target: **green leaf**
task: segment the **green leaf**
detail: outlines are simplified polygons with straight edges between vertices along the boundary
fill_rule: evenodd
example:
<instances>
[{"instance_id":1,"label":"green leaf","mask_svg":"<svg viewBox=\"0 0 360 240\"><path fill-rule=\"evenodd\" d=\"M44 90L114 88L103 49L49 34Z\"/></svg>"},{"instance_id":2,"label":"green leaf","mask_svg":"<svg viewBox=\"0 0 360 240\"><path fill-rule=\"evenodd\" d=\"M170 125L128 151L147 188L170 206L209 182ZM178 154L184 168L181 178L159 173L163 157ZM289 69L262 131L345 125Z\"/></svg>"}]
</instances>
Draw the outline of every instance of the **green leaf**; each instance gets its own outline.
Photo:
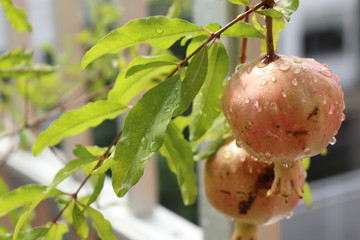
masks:
<instances>
[{"instance_id":1,"label":"green leaf","mask_svg":"<svg viewBox=\"0 0 360 240\"><path fill-rule=\"evenodd\" d=\"M198 95L194 99L192 116L190 124L190 139L194 141L200 138L212 125L215 119L221 111L220 101L222 93L222 83L228 72L228 58L226 50L222 43L216 41L209 49L209 56L208 69L206 77L204 84L200 90Z\"/></svg>"},{"instance_id":2,"label":"green leaf","mask_svg":"<svg viewBox=\"0 0 360 240\"><path fill-rule=\"evenodd\" d=\"M161 147L167 126L170 121L174 111L178 107L180 98L180 86L181 82L179 76L175 76L163 82L146 92L143 96L134 106L130 111L125 121L121 140L117 143L114 158L116 162L112 167L113 179L113 187L116 194L121 197L140 179L143 173L144 166L154 152L155 152Z\"/></svg>"},{"instance_id":3,"label":"green leaf","mask_svg":"<svg viewBox=\"0 0 360 240\"><path fill-rule=\"evenodd\" d=\"M69 231L67 224L60 224L56 223L56 224L51 225L51 227L46 236L45 240L64 240L63 235Z\"/></svg>"},{"instance_id":4,"label":"green leaf","mask_svg":"<svg viewBox=\"0 0 360 240\"><path fill-rule=\"evenodd\" d=\"M195 202L197 194L196 181L196 174L194 168L194 162L193 155L191 147L189 143L184 137L180 129L172 121L168 126L164 139L164 143L160 150L161 154L166 157L169 168L176 174L178 183L180 187L184 204L187 205L193 204Z\"/></svg>"},{"instance_id":5,"label":"green leaf","mask_svg":"<svg viewBox=\"0 0 360 240\"><path fill-rule=\"evenodd\" d=\"M130 76L126 77L127 70L122 71L118 76L115 82L114 86L109 93L108 98L111 101L115 101L120 103L126 105L136 96L137 96L145 90L150 88L150 84L153 79L163 80L170 72L176 68L175 66L164 66L154 69L145 69ZM149 60L142 57L135 58L129 65L128 68L129 69L136 66L145 64Z\"/></svg>"},{"instance_id":6,"label":"green leaf","mask_svg":"<svg viewBox=\"0 0 360 240\"><path fill-rule=\"evenodd\" d=\"M231 135L231 131L228 125L225 124L225 118L223 114L220 114L216 119L211 127L206 133L203 137L196 142L194 142L193 151L199 150L200 147L202 149L194 157L195 161L197 161L205 159L209 157L214 153L217 151L217 150L222 144L224 140L224 136L225 136L230 133ZM205 148L203 147L206 146Z\"/></svg>"},{"instance_id":7,"label":"green leaf","mask_svg":"<svg viewBox=\"0 0 360 240\"><path fill-rule=\"evenodd\" d=\"M59 171L58 172L53 179L51 183L48 187L46 191L49 191L56 187L58 184L77 171L88 164L91 164L92 162L97 160L96 156L92 158L78 159L70 161L70 162L66 164L66 166Z\"/></svg>"},{"instance_id":8,"label":"green leaf","mask_svg":"<svg viewBox=\"0 0 360 240\"><path fill-rule=\"evenodd\" d=\"M275 9L283 14L284 18L288 21L290 21L290 16L298 9L299 5L299 0L283 0L280 5L274 7L274 9Z\"/></svg>"},{"instance_id":9,"label":"green leaf","mask_svg":"<svg viewBox=\"0 0 360 240\"><path fill-rule=\"evenodd\" d=\"M13 4L12 0L1 0L2 5L5 11L5 14L7 18L10 22L13 27L20 32L24 32L27 31L31 32L32 28L30 24L27 20L25 12L21 9L15 7Z\"/></svg>"},{"instance_id":10,"label":"green leaf","mask_svg":"<svg viewBox=\"0 0 360 240\"><path fill-rule=\"evenodd\" d=\"M137 45L143 43L147 43L153 46L163 48L168 48L176 41L182 37L191 34L203 31L206 31L200 27L181 19L170 19L163 16L153 16L146 18L132 20L122 27L109 33L103 38L84 55L81 66L83 70L91 62L105 54L119 52L125 48Z\"/></svg>"},{"instance_id":11,"label":"green leaf","mask_svg":"<svg viewBox=\"0 0 360 240\"><path fill-rule=\"evenodd\" d=\"M105 219L101 213L93 208L89 207L87 207L86 210L87 212L90 216L92 220L92 224L95 229L97 232L99 238L103 240L117 240L117 237L113 234L111 225L109 221Z\"/></svg>"},{"instance_id":12,"label":"green leaf","mask_svg":"<svg viewBox=\"0 0 360 240\"><path fill-rule=\"evenodd\" d=\"M238 37L249 37L260 38L264 38L265 36L260 32L252 25L248 23L244 22L238 22L232 26L225 31L224 32L221 36Z\"/></svg>"},{"instance_id":13,"label":"green leaf","mask_svg":"<svg viewBox=\"0 0 360 240\"><path fill-rule=\"evenodd\" d=\"M51 74L55 72L55 68L53 66L41 64L30 64L26 65L17 65L12 68L8 69L0 69L0 78L36 78Z\"/></svg>"},{"instance_id":14,"label":"green leaf","mask_svg":"<svg viewBox=\"0 0 360 240\"><path fill-rule=\"evenodd\" d=\"M93 154L89 152L87 148L79 144L77 144L75 150L74 148L73 153L77 158L82 159L86 159L93 160L97 158L93 155Z\"/></svg>"},{"instance_id":15,"label":"green leaf","mask_svg":"<svg viewBox=\"0 0 360 240\"><path fill-rule=\"evenodd\" d=\"M33 53L31 50L19 49L15 49L17 50L12 50L0 55L0 70L9 69L13 68L16 65L26 64L30 63L30 61L33 55Z\"/></svg>"},{"instance_id":16,"label":"green leaf","mask_svg":"<svg viewBox=\"0 0 360 240\"><path fill-rule=\"evenodd\" d=\"M104 161L101 166L92 171L92 173L90 174L98 175L106 173L107 170L112 167L112 166L115 162L115 161L113 157L110 157L105 160Z\"/></svg>"},{"instance_id":17,"label":"green leaf","mask_svg":"<svg viewBox=\"0 0 360 240\"><path fill-rule=\"evenodd\" d=\"M310 185L308 182L305 182L304 187L304 191L303 198L305 203L307 207L311 207L313 203L312 195Z\"/></svg>"},{"instance_id":18,"label":"green leaf","mask_svg":"<svg viewBox=\"0 0 360 240\"><path fill-rule=\"evenodd\" d=\"M151 68L155 68L159 67L172 65L173 66L179 63L180 59L172 55L168 54L164 54L162 55L145 57L141 57L144 61L143 60L142 64L135 65L131 67L126 71L126 75L125 76L126 78L142 70Z\"/></svg>"},{"instance_id":19,"label":"green leaf","mask_svg":"<svg viewBox=\"0 0 360 240\"><path fill-rule=\"evenodd\" d=\"M180 16L181 12L181 5L180 0L174 0L170 7L169 7L168 11L166 15L169 18L176 18Z\"/></svg>"},{"instance_id":20,"label":"green leaf","mask_svg":"<svg viewBox=\"0 0 360 240\"><path fill-rule=\"evenodd\" d=\"M0 236L0 240L15 240L13 239L22 240L40 240L44 239L47 234L49 230L49 228L45 227L40 227L38 228L32 229L28 231L24 232L21 232L17 238L14 238L14 234L6 234L2 236Z\"/></svg>"},{"instance_id":21,"label":"green leaf","mask_svg":"<svg viewBox=\"0 0 360 240\"><path fill-rule=\"evenodd\" d=\"M302 164L305 171L309 169L311 162L311 160L309 156L308 158L306 158L302 159Z\"/></svg>"},{"instance_id":22,"label":"green leaf","mask_svg":"<svg viewBox=\"0 0 360 240\"><path fill-rule=\"evenodd\" d=\"M250 1L248 0L226 0L229 2L235 4L249 6L250 5Z\"/></svg>"},{"instance_id":23,"label":"green leaf","mask_svg":"<svg viewBox=\"0 0 360 240\"><path fill-rule=\"evenodd\" d=\"M182 82L181 87L181 92L180 97L181 101L179 106L174 113L175 116L180 114L186 111L204 83L207 72L208 62L207 48L205 47L195 55L190 63L188 68L186 72L185 78Z\"/></svg>"},{"instance_id":24,"label":"green leaf","mask_svg":"<svg viewBox=\"0 0 360 240\"><path fill-rule=\"evenodd\" d=\"M275 18L282 17L284 16L282 12L280 12L277 10L273 8L270 8L266 9L258 10L257 13L267 16L269 16Z\"/></svg>"},{"instance_id":25,"label":"green leaf","mask_svg":"<svg viewBox=\"0 0 360 240\"><path fill-rule=\"evenodd\" d=\"M58 144L62 140L67 137L80 133L91 127L97 126L102 122L107 119L113 119L127 110L127 108L121 104L115 102L107 101L98 101L89 103L80 109L69 111L63 114L60 118L56 120L50 125L48 129L41 133L36 140L32 148L33 155L37 155L42 152L44 148Z\"/></svg>"},{"instance_id":26,"label":"green leaf","mask_svg":"<svg viewBox=\"0 0 360 240\"><path fill-rule=\"evenodd\" d=\"M90 197L86 205L88 206L92 203L96 201L103 188L106 176L105 174L101 174L103 175L93 176L93 178L96 178L95 182L96 180L95 186L93 192Z\"/></svg>"},{"instance_id":27,"label":"green leaf","mask_svg":"<svg viewBox=\"0 0 360 240\"><path fill-rule=\"evenodd\" d=\"M29 185L25 185L18 188L12 191L6 193L0 196L0 216L3 216L8 213L15 209L23 206L29 203L34 200L37 196L41 195L47 188L47 186L31 184ZM57 196L64 194L60 191L55 189L51 190L48 194L43 197L45 198L49 198Z\"/></svg>"},{"instance_id":28,"label":"green leaf","mask_svg":"<svg viewBox=\"0 0 360 240\"><path fill-rule=\"evenodd\" d=\"M89 227L83 211L82 212L76 203L73 208L72 215L73 223L73 227L74 225L77 235L82 239L86 239L88 235L89 231Z\"/></svg>"}]
</instances>

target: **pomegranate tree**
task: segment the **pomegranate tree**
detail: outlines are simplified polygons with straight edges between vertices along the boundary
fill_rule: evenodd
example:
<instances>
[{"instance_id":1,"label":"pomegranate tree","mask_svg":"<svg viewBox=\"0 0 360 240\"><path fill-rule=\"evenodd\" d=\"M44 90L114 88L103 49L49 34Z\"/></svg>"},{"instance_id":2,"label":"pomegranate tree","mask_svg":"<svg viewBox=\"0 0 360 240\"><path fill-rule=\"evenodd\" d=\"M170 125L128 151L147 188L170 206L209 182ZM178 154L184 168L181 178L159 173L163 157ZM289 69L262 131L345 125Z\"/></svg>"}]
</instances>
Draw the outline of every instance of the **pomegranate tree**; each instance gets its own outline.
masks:
<instances>
[{"instance_id":1,"label":"pomegranate tree","mask_svg":"<svg viewBox=\"0 0 360 240\"><path fill-rule=\"evenodd\" d=\"M273 197L267 198L267 192L270 188L274 180L273 164L256 161L242 148L237 147L234 140L228 140L215 154L206 161L204 172L204 181L206 196L212 206L222 213L236 221L232 240L240 239L245 240L256 239L256 226L262 224L271 224L289 215L296 206L299 201L297 194L293 191L289 194L285 201L279 191L274 192ZM297 171L304 171L301 166ZM304 182L303 178L298 181Z\"/></svg>"}]
</instances>

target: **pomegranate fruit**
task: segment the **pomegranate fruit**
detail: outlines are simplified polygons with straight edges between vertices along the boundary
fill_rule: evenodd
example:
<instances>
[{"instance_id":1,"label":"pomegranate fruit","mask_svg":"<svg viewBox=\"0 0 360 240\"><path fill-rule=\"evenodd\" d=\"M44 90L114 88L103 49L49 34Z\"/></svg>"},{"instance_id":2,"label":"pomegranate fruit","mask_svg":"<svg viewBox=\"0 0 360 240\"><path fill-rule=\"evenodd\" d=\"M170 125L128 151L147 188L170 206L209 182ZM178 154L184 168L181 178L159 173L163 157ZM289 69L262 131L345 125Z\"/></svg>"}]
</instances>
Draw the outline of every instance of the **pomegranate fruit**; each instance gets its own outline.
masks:
<instances>
[{"instance_id":1,"label":"pomegranate fruit","mask_svg":"<svg viewBox=\"0 0 360 240\"><path fill-rule=\"evenodd\" d=\"M259 160L275 162L275 178L274 185L269 192L269 196L274 192L278 184L283 195L287 195L289 187L294 187L302 196L302 186L297 185L296 178L290 171L296 172L301 164L298 160L318 154L332 141L345 117L343 111L345 107L342 90L337 76L331 72L327 66L319 63L313 59L290 56L281 56L269 64L262 64L262 57L257 58L237 69L225 86L222 101L222 107L227 120L231 127L237 142L251 155ZM280 186L286 184L291 186Z\"/></svg>"},{"instance_id":2,"label":"pomegranate fruit","mask_svg":"<svg viewBox=\"0 0 360 240\"><path fill-rule=\"evenodd\" d=\"M213 207L222 213L236 221L234 234L232 239L241 239L243 240L256 239L256 226L260 224L271 224L287 216L297 205L299 201L297 194L293 190L287 197L285 202L279 191L276 191L271 198L267 198L267 192L272 185L274 178L273 164L253 160L249 154L242 148L238 148L234 140L227 140L224 145L220 147L216 153L206 161L204 171L204 182L205 192L208 200ZM301 167L297 171L304 171ZM304 179L299 179L299 181L304 181Z\"/></svg>"}]
</instances>

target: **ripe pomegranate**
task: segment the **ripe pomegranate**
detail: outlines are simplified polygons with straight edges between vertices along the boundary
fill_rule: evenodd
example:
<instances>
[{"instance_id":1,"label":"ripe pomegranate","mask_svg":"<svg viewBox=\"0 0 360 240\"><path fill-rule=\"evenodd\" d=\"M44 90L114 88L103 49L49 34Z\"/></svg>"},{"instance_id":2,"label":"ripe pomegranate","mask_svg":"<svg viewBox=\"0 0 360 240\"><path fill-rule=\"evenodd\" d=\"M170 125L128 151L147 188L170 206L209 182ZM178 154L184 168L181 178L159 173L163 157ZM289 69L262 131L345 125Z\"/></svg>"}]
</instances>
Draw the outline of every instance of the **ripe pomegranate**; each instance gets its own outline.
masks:
<instances>
[{"instance_id":1,"label":"ripe pomegranate","mask_svg":"<svg viewBox=\"0 0 360 240\"><path fill-rule=\"evenodd\" d=\"M298 176L293 176L290 172L302 164L297 160L318 154L332 141L345 117L343 113L344 105L343 93L339 82L339 78L330 71L326 65L321 64L313 59L290 56L281 56L277 59L266 65L261 62L262 57L257 58L239 68L225 85L222 101L222 107L227 120L231 127L237 141L249 154L262 161L270 161L275 163L275 177L274 186L268 193L273 194L279 182L280 191L290 188L282 184L292 184L299 193L303 187L297 185L295 180ZM283 168L288 166L289 171Z\"/></svg>"},{"instance_id":2,"label":"ripe pomegranate","mask_svg":"<svg viewBox=\"0 0 360 240\"><path fill-rule=\"evenodd\" d=\"M206 161L204 171L204 179L205 191L207 198L213 207L222 213L236 221L235 229L233 239L241 239L243 240L256 239L256 226L260 224L271 224L287 216L298 204L299 198L295 192L291 192L287 197L286 202L278 190L271 197L267 198L267 192L272 185L274 178L273 164L253 160L249 154L242 148L238 148L234 140L227 140L223 146L219 148L215 154ZM298 171L304 171L302 168ZM301 179L302 183L305 180Z\"/></svg>"}]
</instances>

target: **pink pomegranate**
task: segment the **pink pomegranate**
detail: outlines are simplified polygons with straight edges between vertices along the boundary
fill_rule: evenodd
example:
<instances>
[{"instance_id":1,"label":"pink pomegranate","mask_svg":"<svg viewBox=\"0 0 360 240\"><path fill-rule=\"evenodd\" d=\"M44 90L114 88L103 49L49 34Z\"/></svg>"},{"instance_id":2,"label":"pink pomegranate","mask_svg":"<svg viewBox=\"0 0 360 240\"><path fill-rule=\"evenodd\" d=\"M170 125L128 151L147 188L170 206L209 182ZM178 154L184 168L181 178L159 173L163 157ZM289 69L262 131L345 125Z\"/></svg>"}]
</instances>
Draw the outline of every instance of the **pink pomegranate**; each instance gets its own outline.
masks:
<instances>
[{"instance_id":1,"label":"pink pomegranate","mask_svg":"<svg viewBox=\"0 0 360 240\"><path fill-rule=\"evenodd\" d=\"M241 236L243 240L252 238L256 239L254 235L255 233L254 226L261 224L271 224L287 216L298 204L299 198L295 192L291 191L284 201L284 197L277 191L268 199L267 192L272 185L274 178L273 163L269 164L253 160L245 150L236 146L235 141L227 141L213 156L206 161L204 172L204 181L206 196L212 206L222 213L236 221L236 229L233 236ZM305 179L298 179L303 183ZM299 171L303 171L302 167Z\"/></svg>"},{"instance_id":2,"label":"pink pomegranate","mask_svg":"<svg viewBox=\"0 0 360 240\"><path fill-rule=\"evenodd\" d=\"M339 83L339 78L330 71L327 66L319 63L313 59L290 56L282 56L264 67L260 57L244 65L236 71L226 84L222 100L222 107L225 115L232 129L238 144L245 148L249 154L262 161L270 161L275 163L275 184L285 182L291 185L294 178L291 174L287 174L290 178L280 180L283 176L277 174L283 171L281 165L292 168L300 165L296 160L315 155L321 152L332 140L336 134L344 118L343 110L345 106L341 87ZM302 186L295 186L297 190L301 190ZM276 186L273 187L269 194L273 192ZM285 190L289 186L283 186Z\"/></svg>"}]
</instances>

